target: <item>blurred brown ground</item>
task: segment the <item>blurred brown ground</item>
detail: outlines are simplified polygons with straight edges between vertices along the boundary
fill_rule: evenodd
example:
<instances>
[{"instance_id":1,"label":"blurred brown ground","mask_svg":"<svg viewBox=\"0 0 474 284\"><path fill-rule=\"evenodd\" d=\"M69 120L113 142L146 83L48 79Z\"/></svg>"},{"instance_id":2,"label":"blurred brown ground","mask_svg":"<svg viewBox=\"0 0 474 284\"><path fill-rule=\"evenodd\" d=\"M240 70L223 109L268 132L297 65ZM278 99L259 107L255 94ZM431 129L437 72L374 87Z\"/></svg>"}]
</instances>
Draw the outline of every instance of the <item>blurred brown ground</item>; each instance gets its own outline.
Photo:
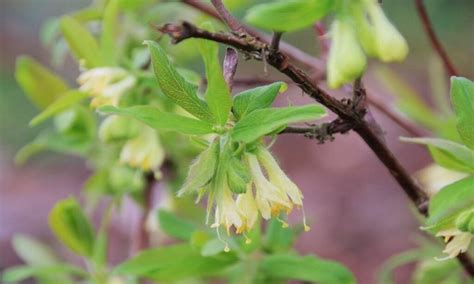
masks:
<instances>
[{"instance_id":1,"label":"blurred brown ground","mask_svg":"<svg viewBox=\"0 0 474 284\"><path fill-rule=\"evenodd\" d=\"M375 274L382 262L392 255L413 247L418 225L410 211L408 200L390 175L360 138L352 134L337 136L335 141L321 145L300 136L284 135L279 138L273 149L287 173L303 190L305 197L305 209L313 230L302 235L296 248L303 253L314 253L320 256L341 261L353 271L359 283L375 283ZM18 89L1 85L0 127L0 269L20 263L10 245L12 234L21 233L30 234L58 248L47 226L47 213L56 201L69 195L78 193L89 172L83 162L75 158L60 156L40 156L24 167L15 166L12 161L15 151L36 133L37 129L27 129L27 122L35 112ZM40 59L44 64L48 62L47 52L41 48L38 37L39 24L49 17L82 7L89 1L31 0L0 0L0 70L3 83L12 81L15 57L21 54L29 54ZM473 77L473 44L472 40L474 21L469 13L474 9L474 1L427 1L430 14L434 18L435 27L455 63L466 77ZM413 52L406 62L395 66L401 75L426 97L429 91L427 83L427 61L432 52L421 29L412 1L385 0L384 4L387 12L408 40ZM429 155L421 147L399 143L398 136L409 135L375 110L374 116L384 128L389 146L411 173L430 163ZM118 221L114 222L113 257L117 262L127 256L129 243L130 223L136 223L139 215L136 208L131 205L125 207L130 222ZM312 53L314 41L311 35L303 32L288 36L288 39ZM250 63L244 63L239 69L238 76L246 77L263 67ZM409 283L411 266L397 270L397 283ZM288 92L293 103L310 102L301 96L301 91L292 87ZM68 60L66 66L61 72L73 80L78 69ZM282 97L279 104L285 104L288 100ZM373 80L370 74L366 80ZM388 96L379 92L379 96Z\"/></svg>"}]
</instances>

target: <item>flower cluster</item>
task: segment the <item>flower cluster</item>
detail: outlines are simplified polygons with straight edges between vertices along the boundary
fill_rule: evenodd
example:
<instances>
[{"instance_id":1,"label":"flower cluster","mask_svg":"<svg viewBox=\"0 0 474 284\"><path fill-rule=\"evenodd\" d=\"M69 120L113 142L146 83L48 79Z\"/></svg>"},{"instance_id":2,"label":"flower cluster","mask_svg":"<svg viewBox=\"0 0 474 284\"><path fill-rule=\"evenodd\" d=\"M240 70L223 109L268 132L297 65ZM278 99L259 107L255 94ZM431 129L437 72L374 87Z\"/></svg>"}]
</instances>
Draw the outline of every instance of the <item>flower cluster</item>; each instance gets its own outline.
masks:
<instances>
[{"instance_id":1,"label":"flower cluster","mask_svg":"<svg viewBox=\"0 0 474 284\"><path fill-rule=\"evenodd\" d=\"M100 67L85 71L79 76L77 80L80 85L80 90L89 93L93 98L90 105L95 108L105 105L110 105L117 106L123 94L134 87L137 79L124 69L117 67Z\"/></svg>"},{"instance_id":2,"label":"flower cluster","mask_svg":"<svg viewBox=\"0 0 474 284\"><path fill-rule=\"evenodd\" d=\"M351 13L341 14L333 23L331 31L332 41L332 47L330 51L328 62L328 85L332 88L336 88L359 77L363 72L366 66L366 55L379 58L383 62L401 61L405 58L408 52L408 46L404 38L390 22L385 15L379 4L376 0L351 1L350 9Z\"/></svg>"},{"instance_id":3,"label":"flower cluster","mask_svg":"<svg viewBox=\"0 0 474 284\"><path fill-rule=\"evenodd\" d=\"M202 186L194 185L193 189L199 192L201 197L204 191L209 193L208 202L208 211L207 224L213 211L214 220L211 225L212 229L224 225L229 235L232 226L237 234L245 233L252 229L257 222L259 215L266 220L276 216L286 228L287 224L278 217L281 212L290 213L294 207L303 208L303 196L300 190L288 177L282 170L273 156L262 144L252 150L242 153L238 158L229 156L225 150L219 152L219 143L214 143L199 156L195 164L191 167L188 179L179 194L190 192L190 184L197 180L201 179ZM240 174L244 183L243 190L233 182L232 173L235 169L240 167L248 172L248 179ZM304 230L309 231L303 212ZM235 163L235 158L241 166ZM202 179L205 175L209 178Z\"/></svg>"}]
</instances>

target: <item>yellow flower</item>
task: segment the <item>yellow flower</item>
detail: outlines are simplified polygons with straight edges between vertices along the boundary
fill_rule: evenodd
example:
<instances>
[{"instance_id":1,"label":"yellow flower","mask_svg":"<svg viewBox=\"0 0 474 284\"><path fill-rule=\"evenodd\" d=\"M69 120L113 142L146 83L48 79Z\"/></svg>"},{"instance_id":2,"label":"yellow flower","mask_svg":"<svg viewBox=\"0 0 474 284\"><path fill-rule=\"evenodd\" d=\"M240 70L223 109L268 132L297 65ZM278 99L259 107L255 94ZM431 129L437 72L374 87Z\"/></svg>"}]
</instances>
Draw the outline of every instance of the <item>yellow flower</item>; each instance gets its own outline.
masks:
<instances>
[{"instance_id":1,"label":"yellow flower","mask_svg":"<svg viewBox=\"0 0 474 284\"><path fill-rule=\"evenodd\" d=\"M225 182L224 188L216 188L216 193L215 201L216 203L214 224L210 226L214 228L218 228L222 224L224 224L226 228L228 234L230 234L230 229L233 225L238 231L240 227L241 228L243 223L241 217L238 212L236 202L233 198L232 193Z\"/></svg>"},{"instance_id":2,"label":"yellow flower","mask_svg":"<svg viewBox=\"0 0 474 284\"><path fill-rule=\"evenodd\" d=\"M156 131L148 126L143 125L138 136L128 141L121 150L120 161L127 164L132 167L140 168L146 171L151 170L157 170L161 165L165 158L165 154Z\"/></svg>"},{"instance_id":3,"label":"yellow flower","mask_svg":"<svg viewBox=\"0 0 474 284\"><path fill-rule=\"evenodd\" d=\"M93 98L90 105L95 108L104 105L112 105L117 106L121 96L135 85L136 81L135 77L123 69L116 67L100 67L85 71L79 76L77 80L80 85L80 90L89 93Z\"/></svg>"},{"instance_id":4,"label":"yellow flower","mask_svg":"<svg viewBox=\"0 0 474 284\"><path fill-rule=\"evenodd\" d=\"M258 216L258 210L256 202L253 194L252 185L248 184L246 192L237 196L236 204L238 212L242 219L242 226L237 229L236 233L242 233L250 230L255 224L257 220Z\"/></svg>"},{"instance_id":5,"label":"yellow flower","mask_svg":"<svg viewBox=\"0 0 474 284\"><path fill-rule=\"evenodd\" d=\"M269 219L273 216L274 217L278 216L278 215L283 208L288 214L292 210L292 205L288 197L283 190L279 189L269 181L267 179L264 175L259 163L256 155L250 153L246 155L250 169L252 177L252 179L256 189L256 201L257 207L261 214L264 219Z\"/></svg>"},{"instance_id":6,"label":"yellow flower","mask_svg":"<svg viewBox=\"0 0 474 284\"><path fill-rule=\"evenodd\" d=\"M447 256L440 258L435 258L440 261L449 259L453 258L457 256L461 253L463 253L467 251L473 237L472 233L467 232L463 232L456 228L452 228L450 229L444 230L437 233L436 236L443 237L447 244L443 252L447 254Z\"/></svg>"},{"instance_id":7,"label":"yellow flower","mask_svg":"<svg viewBox=\"0 0 474 284\"><path fill-rule=\"evenodd\" d=\"M344 84L352 81L361 76L366 66L366 58L364 53L357 40L354 28L353 29L352 24L344 20L336 19L333 23L331 32L332 36L332 44L328 61L328 85L332 88L339 88Z\"/></svg>"},{"instance_id":8,"label":"yellow flower","mask_svg":"<svg viewBox=\"0 0 474 284\"><path fill-rule=\"evenodd\" d=\"M394 26L390 22L385 15L380 5L377 1L368 1L367 8L369 19L373 25L373 31L375 35L375 43L379 59L385 62L398 61L404 60L408 53L408 45L404 38Z\"/></svg>"}]
</instances>

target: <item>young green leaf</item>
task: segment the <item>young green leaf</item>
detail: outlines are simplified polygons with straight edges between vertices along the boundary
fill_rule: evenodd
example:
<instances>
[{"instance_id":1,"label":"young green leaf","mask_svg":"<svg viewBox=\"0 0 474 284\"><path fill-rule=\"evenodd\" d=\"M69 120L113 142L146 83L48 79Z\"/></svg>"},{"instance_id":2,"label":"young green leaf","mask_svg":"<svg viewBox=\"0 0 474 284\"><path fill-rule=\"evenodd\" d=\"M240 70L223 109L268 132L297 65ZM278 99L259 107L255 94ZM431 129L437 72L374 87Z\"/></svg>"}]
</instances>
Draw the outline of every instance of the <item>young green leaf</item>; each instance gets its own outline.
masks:
<instances>
[{"instance_id":1,"label":"young green leaf","mask_svg":"<svg viewBox=\"0 0 474 284\"><path fill-rule=\"evenodd\" d=\"M210 275L221 271L227 267L233 264L237 261L236 257L232 254L224 255L218 258L210 257L203 257L188 244L179 244L160 248L156 248L143 251L135 257L119 265L114 272L116 274L122 274L149 278L158 281L175 281L195 277L200 277Z\"/></svg>"},{"instance_id":2,"label":"young green leaf","mask_svg":"<svg viewBox=\"0 0 474 284\"><path fill-rule=\"evenodd\" d=\"M206 75L208 84L207 83L207 88L204 96L206 100L210 110L213 114L218 124L223 125L227 122L232 103L232 101L229 88L224 78L219 59L219 47L217 43L208 40L198 39L197 42L198 47L205 64ZM209 22L206 22L200 27L210 31L214 31L213 25Z\"/></svg>"},{"instance_id":3,"label":"young green leaf","mask_svg":"<svg viewBox=\"0 0 474 284\"><path fill-rule=\"evenodd\" d=\"M453 224L455 219L459 213L468 208L474 208L474 176L470 176L447 186L442 189L431 199L429 207L429 216L426 222L426 229L431 231L436 232L446 227L451 227Z\"/></svg>"},{"instance_id":4,"label":"young green leaf","mask_svg":"<svg viewBox=\"0 0 474 284\"><path fill-rule=\"evenodd\" d=\"M18 283L31 277L37 277L41 279L46 279L49 281L40 283L62 283L67 284L72 283L68 276L72 274L83 278L89 276L86 272L77 267L67 264L57 264L53 265L33 266L17 266L6 269L1 277L0 276L1 283Z\"/></svg>"},{"instance_id":5,"label":"young green leaf","mask_svg":"<svg viewBox=\"0 0 474 284\"><path fill-rule=\"evenodd\" d=\"M460 136L465 145L474 150L474 83L466 78L458 77L451 77L451 98L454 109L456 113L457 121L456 125Z\"/></svg>"},{"instance_id":6,"label":"young green leaf","mask_svg":"<svg viewBox=\"0 0 474 284\"><path fill-rule=\"evenodd\" d=\"M311 105L296 107L273 108L257 110L249 114L237 122L232 132L232 137L234 140L249 143L287 124L292 123L312 120L320 118L326 115L325 109L319 105L313 104Z\"/></svg>"},{"instance_id":7,"label":"young green leaf","mask_svg":"<svg viewBox=\"0 0 474 284\"><path fill-rule=\"evenodd\" d=\"M20 86L29 98L37 107L41 109L45 108L64 93L70 89L66 82L38 62L32 58L26 56L22 56L17 59L15 74L16 80Z\"/></svg>"},{"instance_id":8,"label":"young green leaf","mask_svg":"<svg viewBox=\"0 0 474 284\"><path fill-rule=\"evenodd\" d=\"M153 67L156 78L163 93L175 103L190 113L198 118L209 122L213 122L214 118L206 103L197 96L195 86L187 82L179 73L169 60L164 50L160 47L158 43L151 41L145 41L149 48Z\"/></svg>"},{"instance_id":9,"label":"young green leaf","mask_svg":"<svg viewBox=\"0 0 474 284\"><path fill-rule=\"evenodd\" d=\"M59 262L59 260L52 250L44 244L37 240L29 236L23 235L15 235L12 241L12 245L17 255L26 263L30 265L50 265L55 264Z\"/></svg>"},{"instance_id":10,"label":"young green leaf","mask_svg":"<svg viewBox=\"0 0 474 284\"><path fill-rule=\"evenodd\" d=\"M332 284L336 283L341 284L351 284L355 283L355 279L351 272L342 265L336 262L327 260L323 260L312 255L304 256L300 256L288 253L289 254L276 254L265 257L259 264L259 270L267 277L271 279L286 280L292 280L309 281L324 284Z\"/></svg>"},{"instance_id":11,"label":"young green leaf","mask_svg":"<svg viewBox=\"0 0 474 284\"><path fill-rule=\"evenodd\" d=\"M162 210L158 210L158 221L161 229L168 235L175 238L180 240L187 241L191 239L193 233L196 229L195 225L177 216L173 213L168 211Z\"/></svg>"},{"instance_id":12,"label":"young green leaf","mask_svg":"<svg viewBox=\"0 0 474 284\"><path fill-rule=\"evenodd\" d=\"M118 27L119 4L120 0L109 0L105 9L102 22L102 29L100 45L101 51L102 56L106 62L110 65L116 65L117 61L117 52L118 50L116 46L116 35Z\"/></svg>"},{"instance_id":13,"label":"young green leaf","mask_svg":"<svg viewBox=\"0 0 474 284\"><path fill-rule=\"evenodd\" d=\"M69 16L63 16L60 21L60 27L65 39L66 40L71 51L74 55L78 61L84 60L85 67L92 68L106 65L99 48L98 44L96 40L86 28L77 20Z\"/></svg>"},{"instance_id":14,"label":"young green leaf","mask_svg":"<svg viewBox=\"0 0 474 284\"><path fill-rule=\"evenodd\" d=\"M88 97L88 94L76 90L72 90L67 92L62 96L53 102L45 109L39 114L32 119L29 124L31 126L35 126L43 122L49 118L63 111L85 99Z\"/></svg>"},{"instance_id":15,"label":"young green leaf","mask_svg":"<svg viewBox=\"0 0 474 284\"><path fill-rule=\"evenodd\" d=\"M118 108L111 106L106 106L99 108L100 112L112 114L122 115L134 118L148 125L153 128L161 130L170 130L192 135L199 135L211 133L213 132L211 123L171 113L163 112L156 107L143 105L144 106L136 106L125 108Z\"/></svg>"},{"instance_id":16,"label":"young green leaf","mask_svg":"<svg viewBox=\"0 0 474 284\"><path fill-rule=\"evenodd\" d=\"M278 94L283 92L287 89L287 85L283 82L277 82L264 86L262 86L244 91L236 95L233 99L233 112L237 119L240 119L246 115L258 109L266 108L270 107L273 102Z\"/></svg>"},{"instance_id":17,"label":"young green leaf","mask_svg":"<svg viewBox=\"0 0 474 284\"><path fill-rule=\"evenodd\" d=\"M49 215L48 222L53 232L57 238L63 242L66 246L77 254L89 257L93 255L94 239L94 235L92 227L76 200L72 198L68 198L60 201L54 206Z\"/></svg>"},{"instance_id":18,"label":"young green leaf","mask_svg":"<svg viewBox=\"0 0 474 284\"><path fill-rule=\"evenodd\" d=\"M274 3L259 4L247 10L249 11L245 17L245 20L254 26L270 30L283 31L293 31L310 26L330 12L333 8L336 1L330 0L287 0Z\"/></svg>"},{"instance_id":19,"label":"young green leaf","mask_svg":"<svg viewBox=\"0 0 474 284\"><path fill-rule=\"evenodd\" d=\"M239 194L246 192L248 183L252 180L248 169L241 160L235 157L231 157L229 160L229 165L227 168L227 182L229 187L232 192Z\"/></svg>"},{"instance_id":20,"label":"young green leaf","mask_svg":"<svg viewBox=\"0 0 474 284\"><path fill-rule=\"evenodd\" d=\"M449 169L463 172L474 173L474 150L472 150L463 145L447 140L435 138L407 138L401 137L401 141L414 143L427 145L429 148L433 158L438 164Z\"/></svg>"},{"instance_id":21,"label":"young green leaf","mask_svg":"<svg viewBox=\"0 0 474 284\"><path fill-rule=\"evenodd\" d=\"M178 193L178 197L179 196L197 191L209 183L209 182L215 174L219 155L219 142L216 140L205 150L201 153L191 165L188 172L188 175L184 184Z\"/></svg>"}]
</instances>

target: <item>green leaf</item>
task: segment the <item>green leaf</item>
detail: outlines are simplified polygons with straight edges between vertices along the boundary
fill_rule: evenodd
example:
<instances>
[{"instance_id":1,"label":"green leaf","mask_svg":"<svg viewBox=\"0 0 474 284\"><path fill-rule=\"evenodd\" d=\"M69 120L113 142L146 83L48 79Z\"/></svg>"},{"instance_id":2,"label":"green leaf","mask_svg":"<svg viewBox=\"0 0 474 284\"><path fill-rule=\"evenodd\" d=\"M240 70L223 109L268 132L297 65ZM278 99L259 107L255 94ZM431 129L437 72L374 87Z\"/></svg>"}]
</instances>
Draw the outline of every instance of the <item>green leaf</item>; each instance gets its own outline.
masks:
<instances>
[{"instance_id":1,"label":"green leaf","mask_svg":"<svg viewBox=\"0 0 474 284\"><path fill-rule=\"evenodd\" d=\"M454 259L443 261L438 261L434 259L430 259L422 262L418 264L417 268L414 273L413 277L412 284L431 284L435 283L440 284L461 284L466 282L461 280L461 267L458 262Z\"/></svg>"},{"instance_id":2,"label":"green leaf","mask_svg":"<svg viewBox=\"0 0 474 284\"><path fill-rule=\"evenodd\" d=\"M237 119L240 119L246 115L258 109L266 108L270 107L278 94L283 92L287 89L287 85L283 82L276 82L265 86L262 86L244 91L236 95L233 99L233 111Z\"/></svg>"},{"instance_id":3,"label":"green leaf","mask_svg":"<svg viewBox=\"0 0 474 284\"><path fill-rule=\"evenodd\" d=\"M16 80L20 86L29 98L38 108L42 109L46 107L58 98L65 92L68 91L69 87L66 82L38 62L32 58L26 56L22 56L17 59L15 74Z\"/></svg>"},{"instance_id":4,"label":"green leaf","mask_svg":"<svg viewBox=\"0 0 474 284\"><path fill-rule=\"evenodd\" d=\"M266 233L265 247L272 252L286 252L291 248L294 243L295 239L295 234L293 230L289 228L283 228L282 224L275 218L272 218L268 223Z\"/></svg>"},{"instance_id":5,"label":"green leaf","mask_svg":"<svg viewBox=\"0 0 474 284\"><path fill-rule=\"evenodd\" d=\"M291 31L296 30L310 26L330 12L333 8L336 1L332 0L288 0L284 1L279 1L275 3L269 3L261 4L251 7L245 18L246 21L255 26L261 28L278 31Z\"/></svg>"},{"instance_id":6,"label":"green leaf","mask_svg":"<svg viewBox=\"0 0 474 284\"><path fill-rule=\"evenodd\" d=\"M229 160L229 165L227 168L227 182L229 187L231 191L237 194L244 193L246 192L248 183L251 181L251 178L249 170L244 164L242 160L236 157L231 157Z\"/></svg>"},{"instance_id":7,"label":"green leaf","mask_svg":"<svg viewBox=\"0 0 474 284\"><path fill-rule=\"evenodd\" d=\"M195 277L199 277L211 275L220 272L237 261L236 257L232 254L226 254L219 258L209 257L203 257L188 244L180 244L171 246L146 250L135 257L121 264L115 269L114 273L150 278L159 281L175 281Z\"/></svg>"},{"instance_id":8,"label":"green leaf","mask_svg":"<svg viewBox=\"0 0 474 284\"><path fill-rule=\"evenodd\" d=\"M271 279L295 280L316 282L322 284L348 284L355 283L355 278L349 270L337 262L327 260L323 260L311 255L305 256L300 256L293 254L276 254L265 257L259 264L259 270Z\"/></svg>"},{"instance_id":9,"label":"green leaf","mask_svg":"<svg viewBox=\"0 0 474 284\"><path fill-rule=\"evenodd\" d=\"M197 40L197 45L205 63L205 67L207 80L207 88L204 96L206 100L210 110L213 114L218 124L224 125L227 121L232 104L232 101L229 88L224 78L219 59L219 48L218 43L207 40L199 39ZM212 25L209 21L200 26L202 28L211 31L215 31Z\"/></svg>"},{"instance_id":10,"label":"green leaf","mask_svg":"<svg viewBox=\"0 0 474 284\"><path fill-rule=\"evenodd\" d=\"M177 216L173 213L168 211L162 210L158 210L158 221L161 229L168 235L173 237L177 239L186 241L191 239L193 233L196 229L195 225Z\"/></svg>"},{"instance_id":11,"label":"green leaf","mask_svg":"<svg viewBox=\"0 0 474 284\"><path fill-rule=\"evenodd\" d=\"M281 127L291 123L313 120L320 118L326 115L325 109L319 105L313 104L297 107L290 107L263 109L257 110L249 114L237 122L232 132L232 137L234 140L249 143Z\"/></svg>"},{"instance_id":12,"label":"green leaf","mask_svg":"<svg viewBox=\"0 0 474 284\"><path fill-rule=\"evenodd\" d=\"M98 44L96 40L91 34L79 21L72 17L68 16L63 16L60 21L61 30L68 45L71 51L74 55L78 61L84 60L85 67L92 68L106 65L99 48Z\"/></svg>"},{"instance_id":13,"label":"green leaf","mask_svg":"<svg viewBox=\"0 0 474 284\"><path fill-rule=\"evenodd\" d=\"M99 108L100 112L112 114L122 115L134 118L148 125L153 128L161 130L170 130L180 132L184 134L195 135L199 135L211 133L213 132L212 125L206 121L202 121L187 117L171 113L161 111L157 108L152 106L147 106L136 106L125 108L118 108L111 106L106 106Z\"/></svg>"},{"instance_id":14,"label":"green leaf","mask_svg":"<svg viewBox=\"0 0 474 284\"><path fill-rule=\"evenodd\" d=\"M196 192L203 187L209 183L212 178L215 174L217 166L219 155L219 150L220 146L218 140L216 140L205 150L199 155L189 168L187 177L182 187L178 192L178 196L180 196L191 193Z\"/></svg>"},{"instance_id":15,"label":"green leaf","mask_svg":"<svg viewBox=\"0 0 474 284\"><path fill-rule=\"evenodd\" d=\"M458 77L451 77L451 98L454 109L456 113L457 121L456 127L461 138L465 145L474 150L474 83L466 78Z\"/></svg>"},{"instance_id":16,"label":"green leaf","mask_svg":"<svg viewBox=\"0 0 474 284\"><path fill-rule=\"evenodd\" d=\"M117 44L115 39L118 27L119 27L118 21L119 9L119 4L120 0L109 0L105 9L102 22L102 29L100 45L102 56L106 62L110 65L116 65L118 52Z\"/></svg>"},{"instance_id":17,"label":"green leaf","mask_svg":"<svg viewBox=\"0 0 474 284\"><path fill-rule=\"evenodd\" d=\"M53 232L57 238L63 242L66 246L77 254L90 257L93 253L94 241L94 235L92 227L76 200L72 198L68 198L60 201L54 206L49 215L48 222Z\"/></svg>"},{"instance_id":18,"label":"green leaf","mask_svg":"<svg viewBox=\"0 0 474 284\"><path fill-rule=\"evenodd\" d=\"M156 42L150 41L144 42L149 46L152 63L156 78L163 93L175 103L196 117L213 123L214 119L206 103L197 96L195 87L184 79L170 62L164 50Z\"/></svg>"},{"instance_id":19,"label":"green leaf","mask_svg":"<svg viewBox=\"0 0 474 284\"><path fill-rule=\"evenodd\" d=\"M205 257L214 256L219 254L225 252L226 247L226 243L219 239L211 239L205 243L201 250L201 255Z\"/></svg>"},{"instance_id":20,"label":"green leaf","mask_svg":"<svg viewBox=\"0 0 474 284\"><path fill-rule=\"evenodd\" d=\"M43 122L49 118L63 111L85 99L88 97L88 94L76 90L72 90L67 92L49 105L49 106L31 120L29 124L31 126L35 126Z\"/></svg>"},{"instance_id":21,"label":"green leaf","mask_svg":"<svg viewBox=\"0 0 474 284\"><path fill-rule=\"evenodd\" d=\"M34 266L18 266L9 268L5 270L0 280L2 280L1 283L17 283L21 281L25 280L31 277L37 277L41 279L45 278L52 282L46 282L49 283L71 283L66 276L72 274L82 277L87 277L87 273L84 271L74 266L67 264L58 264L54 265Z\"/></svg>"},{"instance_id":22,"label":"green leaf","mask_svg":"<svg viewBox=\"0 0 474 284\"><path fill-rule=\"evenodd\" d=\"M49 265L54 264L59 262L57 257L49 247L37 240L29 236L23 235L16 235L13 237L12 244L14 249L17 255L26 263L30 265Z\"/></svg>"},{"instance_id":23,"label":"green leaf","mask_svg":"<svg viewBox=\"0 0 474 284\"><path fill-rule=\"evenodd\" d=\"M469 173L474 173L474 151L461 144L460 144L447 140L435 138L408 138L400 137L401 141L414 143L428 145L433 158L438 164L446 168Z\"/></svg>"},{"instance_id":24,"label":"green leaf","mask_svg":"<svg viewBox=\"0 0 474 284\"><path fill-rule=\"evenodd\" d=\"M443 188L431 199L429 207L429 216L426 222L426 229L435 232L448 226L448 227L452 225L457 215L466 209L470 208L474 208L474 176L470 176L447 186Z\"/></svg>"}]
</instances>

